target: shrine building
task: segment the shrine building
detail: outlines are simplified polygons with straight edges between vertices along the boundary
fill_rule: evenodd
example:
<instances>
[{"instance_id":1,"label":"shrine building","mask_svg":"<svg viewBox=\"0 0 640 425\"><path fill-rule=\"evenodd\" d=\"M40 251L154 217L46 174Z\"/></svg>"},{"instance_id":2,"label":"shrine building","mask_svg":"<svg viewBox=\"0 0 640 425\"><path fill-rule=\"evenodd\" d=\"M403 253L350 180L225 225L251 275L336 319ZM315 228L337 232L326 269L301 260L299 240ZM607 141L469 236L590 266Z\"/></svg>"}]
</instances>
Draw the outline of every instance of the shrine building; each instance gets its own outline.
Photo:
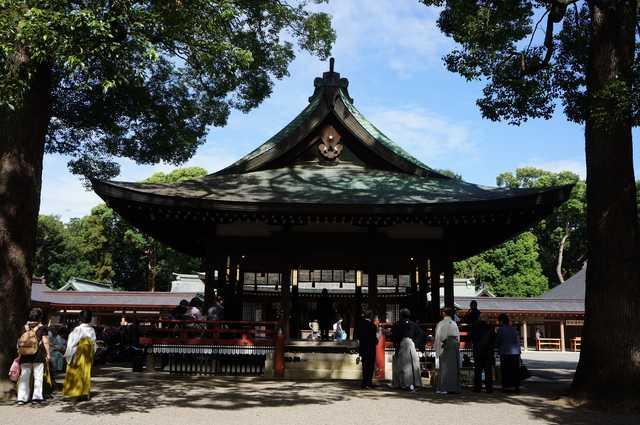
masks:
<instances>
[{"instance_id":1,"label":"shrine building","mask_svg":"<svg viewBox=\"0 0 640 425\"><path fill-rule=\"evenodd\" d=\"M229 320L278 320L287 336L299 339L314 315L314 309L323 289L327 289L347 327L352 327L361 308L366 305L381 316L393 319L399 308L407 306L421 322L434 322L440 317L440 287L444 287L444 306L454 306L453 262L478 254L530 228L568 198L572 186L526 189L485 187L449 177L421 162L387 137L360 113L348 91L349 81L335 72L332 58L329 71L314 80L314 90L305 109L273 137L231 165L206 177L174 184L157 184L92 180L93 189L112 208L141 231L183 253L205 258L205 303L210 305L216 294L224 295Z\"/></svg>"}]
</instances>

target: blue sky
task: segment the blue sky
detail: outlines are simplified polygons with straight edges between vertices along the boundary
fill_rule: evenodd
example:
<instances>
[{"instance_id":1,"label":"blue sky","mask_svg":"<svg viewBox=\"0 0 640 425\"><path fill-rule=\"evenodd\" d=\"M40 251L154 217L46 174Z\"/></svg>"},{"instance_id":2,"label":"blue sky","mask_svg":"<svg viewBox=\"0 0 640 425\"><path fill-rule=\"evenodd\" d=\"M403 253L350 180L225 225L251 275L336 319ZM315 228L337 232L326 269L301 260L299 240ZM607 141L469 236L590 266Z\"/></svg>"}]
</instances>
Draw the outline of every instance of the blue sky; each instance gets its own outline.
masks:
<instances>
[{"instance_id":1,"label":"blue sky","mask_svg":"<svg viewBox=\"0 0 640 425\"><path fill-rule=\"evenodd\" d=\"M518 127L483 120L474 101L481 95L482 84L468 82L444 69L441 57L454 46L436 27L437 11L419 4L414 0L334 0L328 5L317 6L333 15L338 38L332 54L336 59L336 70L350 81L349 91L359 109L382 131L421 160L432 167L451 169L461 174L466 181L486 185L495 185L495 178L499 173L525 166L535 166L553 171L571 170L585 177L583 127L567 122L560 111L552 120L532 120ZM328 69L328 64L301 52L290 68L290 77L278 82L271 97L258 108L247 114L233 112L226 128L211 128L206 142L185 166L197 165L213 172L229 164L263 142L285 125L304 107L313 91L313 79ZM66 166L67 158L56 155L47 155L44 163L41 214L56 214L64 220L85 215L101 201L94 193L83 189L78 177L69 173ZM122 159L122 171L117 180L142 180L157 171L169 171L174 167L165 164L142 166ZM640 162L638 142L634 141L634 160L636 171Z\"/></svg>"}]
</instances>

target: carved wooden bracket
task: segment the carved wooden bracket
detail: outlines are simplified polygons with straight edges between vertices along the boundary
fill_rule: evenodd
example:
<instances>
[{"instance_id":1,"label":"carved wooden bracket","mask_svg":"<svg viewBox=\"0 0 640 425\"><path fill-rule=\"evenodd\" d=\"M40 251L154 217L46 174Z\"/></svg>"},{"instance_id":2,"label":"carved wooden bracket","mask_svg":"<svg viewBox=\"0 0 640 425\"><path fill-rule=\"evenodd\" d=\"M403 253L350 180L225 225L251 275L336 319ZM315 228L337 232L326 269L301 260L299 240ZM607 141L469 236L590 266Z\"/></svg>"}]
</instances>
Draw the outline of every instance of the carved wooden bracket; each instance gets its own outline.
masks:
<instances>
[{"instance_id":1,"label":"carved wooden bracket","mask_svg":"<svg viewBox=\"0 0 640 425\"><path fill-rule=\"evenodd\" d=\"M335 160L339 156L343 149L343 145L340 143L341 137L339 133L335 129L333 126L326 126L321 130L320 134L320 138L321 142L319 143L318 148L322 156L330 160Z\"/></svg>"}]
</instances>

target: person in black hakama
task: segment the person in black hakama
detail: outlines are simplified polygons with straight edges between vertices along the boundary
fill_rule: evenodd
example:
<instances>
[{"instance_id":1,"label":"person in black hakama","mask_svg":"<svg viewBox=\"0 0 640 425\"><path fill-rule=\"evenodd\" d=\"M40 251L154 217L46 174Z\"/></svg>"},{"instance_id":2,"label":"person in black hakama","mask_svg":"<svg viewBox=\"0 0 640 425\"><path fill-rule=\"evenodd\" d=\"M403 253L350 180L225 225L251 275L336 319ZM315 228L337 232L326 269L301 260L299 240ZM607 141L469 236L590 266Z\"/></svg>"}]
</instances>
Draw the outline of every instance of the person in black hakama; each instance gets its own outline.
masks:
<instances>
[{"instance_id":1,"label":"person in black hakama","mask_svg":"<svg viewBox=\"0 0 640 425\"><path fill-rule=\"evenodd\" d=\"M416 349L424 345L425 341L425 337L424 333L415 322L410 321L410 311L405 308L400 311L400 319L393 325L391 334L395 349L392 366L392 387L406 389L413 391L417 388L422 386L420 368L418 355Z\"/></svg>"},{"instance_id":2,"label":"person in black hakama","mask_svg":"<svg viewBox=\"0 0 640 425\"><path fill-rule=\"evenodd\" d=\"M373 376L375 368L376 350L378 342L377 327L373 322L371 312L363 311L362 317L359 320L356 330L356 338L359 342L359 353L362 365L362 388L373 388Z\"/></svg>"},{"instance_id":3,"label":"person in black hakama","mask_svg":"<svg viewBox=\"0 0 640 425\"><path fill-rule=\"evenodd\" d=\"M484 372L484 383L487 393L493 392L493 373L495 334L494 329L478 316L472 327L471 338L472 336L474 364L474 392L480 392L482 388L482 375Z\"/></svg>"}]
</instances>

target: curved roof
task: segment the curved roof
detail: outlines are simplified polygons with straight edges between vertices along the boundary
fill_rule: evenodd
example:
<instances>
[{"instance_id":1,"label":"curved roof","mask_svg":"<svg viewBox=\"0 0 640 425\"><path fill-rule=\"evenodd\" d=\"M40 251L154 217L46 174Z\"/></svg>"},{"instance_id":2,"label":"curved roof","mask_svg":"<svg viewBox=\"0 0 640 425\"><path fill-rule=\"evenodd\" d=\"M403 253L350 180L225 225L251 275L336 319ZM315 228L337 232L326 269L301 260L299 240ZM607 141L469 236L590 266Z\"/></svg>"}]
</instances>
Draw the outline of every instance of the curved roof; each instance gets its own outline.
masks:
<instances>
[{"instance_id":1,"label":"curved roof","mask_svg":"<svg viewBox=\"0 0 640 425\"><path fill-rule=\"evenodd\" d=\"M446 236L449 249L457 259L473 254L503 241L529 227L567 199L572 186L531 189L490 188L470 183L440 174L405 151L380 131L359 112L348 93L348 80L332 70L314 81L315 90L306 108L279 132L256 149L227 168L202 178L169 185L92 180L93 188L108 204L137 227L181 251L202 255L213 233L239 241L241 237L264 241L280 225L340 222L348 227L334 231L358 240L364 225L372 229L387 226L380 238L397 241L397 249L412 250L429 239L434 246ZM320 152L326 130L339 136L333 143L342 145L340 157L330 159ZM317 238L328 237L326 226ZM304 230L294 229L292 238Z\"/></svg>"},{"instance_id":2,"label":"curved roof","mask_svg":"<svg viewBox=\"0 0 640 425\"><path fill-rule=\"evenodd\" d=\"M517 199L528 199L529 207L539 203L538 196L551 195L557 203L563 200L571 186L559 191L555 188L539 189L514 189L485 187L457 180L409 175L403 173L372 169L354 164L344 164L337 166L314 164L299 164L294 166L237 174L215 174L175 184L160 184L117 182L102 182L93 184L96 190L102 196L126 197L152 203L161 202L160 198L170 198L177 202L181 200L198 200L202 202L260 203L275 204L392 205L412 205L468 203L502 200L506 198Z\"/></svg>"},{"instance_id":3,"label":"curved roof","mask_svg":"<svg viewBox=\"0 0 640 425\"><path fill-rule=\"evenodd\" d=\"M373 125L354 105L347 91L348 80L340 77L339 73L330 71L314 81L315 93L310 97L308 106L282 129L267 141L231 165L215 173L215 175L236 174L271 168L271 164L301 143L317 128L331 116L347 128L359 141L363 145L396 171L409 174L424 175L445 179L452 178L439 173L412 156Z\"/></svg>"}]
</instances>

